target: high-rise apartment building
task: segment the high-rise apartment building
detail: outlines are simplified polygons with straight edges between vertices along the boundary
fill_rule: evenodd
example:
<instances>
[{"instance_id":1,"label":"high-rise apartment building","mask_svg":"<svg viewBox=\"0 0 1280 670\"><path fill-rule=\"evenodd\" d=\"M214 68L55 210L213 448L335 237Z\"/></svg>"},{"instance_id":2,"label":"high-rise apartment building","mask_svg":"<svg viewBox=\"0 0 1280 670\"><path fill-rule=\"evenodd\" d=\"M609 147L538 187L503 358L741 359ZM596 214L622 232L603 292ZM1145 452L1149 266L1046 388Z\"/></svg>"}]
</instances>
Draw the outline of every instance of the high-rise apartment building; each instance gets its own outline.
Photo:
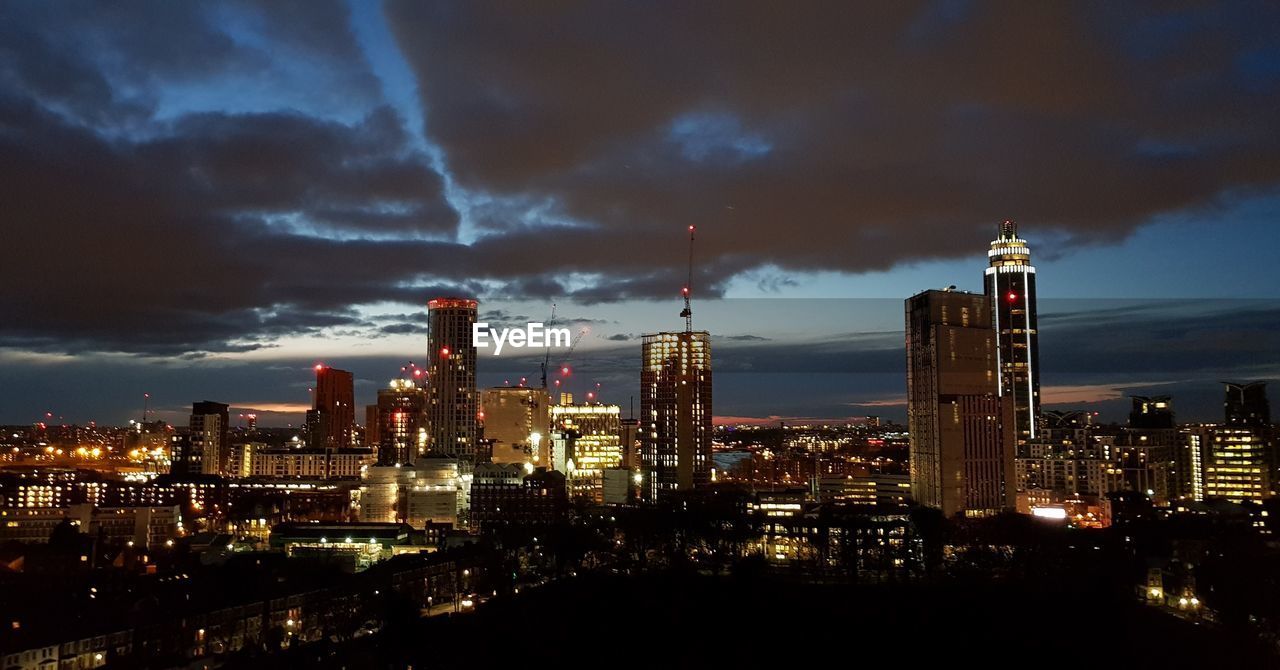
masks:
<instances>
[{"instance_id":1,"label":"high-rise apartment building","mask_svg":"<svg viewBox=\"0 0 1280 670\"><path fill-rule=\"evenodd\" d=\"M316 376L312 412L308 413L308 438L311 446L317 448L348 448L352 446L355 417L354 388L354 378L351 372L317 364L315 368Z\"/></svg>"},{"instance_id":2,"label":"high-rise apartment building","mask_svg":"<svg viewBox=\"0 0 1280 670\"><path fill-rule=\"evenodd\" d=\"M1016 223L1006 220L1001 224L998 238L991 243L988 253L989 265L985 271L984 283L994 332L997 338L998 394L1011 404L1014 418L1015 439L1021 456L1026 456L1026 445L1037 436L1040 406L1040 387L1037 326L1036 269L1031 265L1030 252L1025 240L1019 238Z\"/></svg>"},{"instance_id":3,"label":"high-rise apartment building","mask_svg":"<svg viewBox=\"0 0 1280 670\"><path fill-rule=\"evenodd\" d=\"M686 491L709 482L712 466L712 373L710 335L705 331L684 331L645 335L642 340L641 396L640 435L645 492L650 499L658 499L677 491Z\"/></svg>"},{"instance_id":4,"label":"high-rise apartment building","mask_svg":"<svg viewBox=\"0 0 1280 670\"><path fill-rule=\"evenodd\" d=\"M1212 431L1204 477L1204 494L1206 498L1223 498L1235 502L1248 501L1259 502L1271 495L1271 475L1265 441L1257 428L1221 426Z\"/></svg>"},{"instance_id":5,"label":"high-rise apartment building","mask_svg":"<svg viewBox=\"0 0 1280 670\"><path fill-rule=\"evenodd\" d=\"M189 424L189 434L174 442L174 449L171 457L173 473L181 474L226 474L230 468L231 454L229 442L229 408L226 404L209 401L193 403Z\"/></svg>"},{"instance_id":6,"label":"high-rise apartment building","mask_svg":"<svg viewBox=\"0 0 1280 670\"><path fill-rule=\"evenodd\" d=\"M428 370L428 439L430 452L456 458L465 463L473 463L476 451L478 401L476 387L476 350L474 346L472 326L476 321L478 304L476 300L457 298L438 298L429 301Z\"/></svg>"},{"instance_id":7,"label":"high-rise apartment building","mask_svg":"<svg viewBox=\"0 0 1280 670\"><path fill-rule=\"evenodd\" d=\"M1014 508L1014 437L1006 427L1013 419L1012 405L1000 397L997 369L997 335L992 326L990 302L983 296L961 291L926 291L908 299L905 304L911 484L913 498L921 504L941 509L946 516L983 516Z\"/></svg>"},{"instance_id":8,"label":"high-rise apartment building","mask_svg":"<svg viewBox=\"0 0 1280 670\"><path fill-rule=\"evenodd\" d=\"M1204 481L1204 495L1208 498L1225 498L1232 501L1258 501L1271 497L1274 480L1277 475L1275 458L1270 441L1273 437L1273 429L1270 423L1270 409L1264 381L1247 383L1225 383L1224 424L1212 431L1206 450Z\"/></svg>"}]
</instances>

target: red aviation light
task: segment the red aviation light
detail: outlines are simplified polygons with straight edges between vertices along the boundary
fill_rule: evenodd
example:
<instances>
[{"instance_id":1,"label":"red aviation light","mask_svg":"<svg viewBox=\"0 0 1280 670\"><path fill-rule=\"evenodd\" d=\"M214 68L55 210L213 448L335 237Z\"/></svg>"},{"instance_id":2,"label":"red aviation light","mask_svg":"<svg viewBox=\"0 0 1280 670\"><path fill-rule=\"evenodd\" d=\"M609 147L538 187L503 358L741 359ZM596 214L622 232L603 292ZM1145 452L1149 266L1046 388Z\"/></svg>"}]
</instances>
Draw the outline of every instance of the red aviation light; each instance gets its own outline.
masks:
<instances>
[{"instance_id":1,"label":"red aviation light","mask_svg":"<svg viewBox=\"0 0 1280 670\"><path fill-rule=\"evenodd\" d=\"M1014 292L1009 292L1007 296L1007 300L1010 302L1014 302L1016 301L1018 297L1016 293Z\"/></svg>"},{"instance_id":2,"label":"red aviation light","mask_svg":"<svg viewBox=\"0 0 1280 670\"><path fill-rule=\"evenodd\" d=\"M323 363L317 363L314 367L314 369L318 372L324 369L325 367Z\"/></svg>"},{"instance_id":3,"label":"red aviation light","mask_svg":"<svg viewBox=\"0 0 1280 670\"><path fill-rule=\"evenodd\" d=\"M447 357L450 355L450 351L448 347L443 347L440 352L441 357Z\"/></svg>"},{"instance_id":4,"label":"red aviation light","mask_svg":"<svg viewBox=\"0 0 1280 670\"><path fill-rule=\"evenodd\" d=\"M561 370L562 375L569 375L570 373L570 368L567 366L563 366Z\"/></svg>"}]
</instances>

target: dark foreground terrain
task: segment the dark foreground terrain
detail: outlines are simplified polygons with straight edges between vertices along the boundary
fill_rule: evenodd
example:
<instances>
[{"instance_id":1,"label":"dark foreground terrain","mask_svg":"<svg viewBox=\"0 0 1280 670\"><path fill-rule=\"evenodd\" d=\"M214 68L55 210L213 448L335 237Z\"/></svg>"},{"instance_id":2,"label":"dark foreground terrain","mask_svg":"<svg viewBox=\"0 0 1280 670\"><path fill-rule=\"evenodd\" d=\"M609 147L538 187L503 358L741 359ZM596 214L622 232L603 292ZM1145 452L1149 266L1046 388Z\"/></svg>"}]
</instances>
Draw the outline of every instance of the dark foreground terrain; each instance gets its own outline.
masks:
<instances>
[{"instance_id":1,"label":"dark foreground terrain","mask_svg":"<svg viewBox=\"0 0 1280 670\"><path fill-rule=\"evenodd\" d=\"M831 585L803 584L765 576L714 577L664 574L633 577L584 577L566 580L513 598L491 600L473 614L417 620L408 613L402 621L390 621L379 635L338 646L320 645L290 652L284 666L275 658L272 666L371 667L596 667L756 667L805 663L836 667L859 667L890 663L906 668L945 662L951 667L1008 667L1018 663L1039 667L1220 667L1228 658L1235 667L1279 667L1278 659L1256 641L1206 624L1192 623L1113 595L1116 591L1084 585L1022 585L977 583L936 585Z\"/></svg>"}]
</instances>

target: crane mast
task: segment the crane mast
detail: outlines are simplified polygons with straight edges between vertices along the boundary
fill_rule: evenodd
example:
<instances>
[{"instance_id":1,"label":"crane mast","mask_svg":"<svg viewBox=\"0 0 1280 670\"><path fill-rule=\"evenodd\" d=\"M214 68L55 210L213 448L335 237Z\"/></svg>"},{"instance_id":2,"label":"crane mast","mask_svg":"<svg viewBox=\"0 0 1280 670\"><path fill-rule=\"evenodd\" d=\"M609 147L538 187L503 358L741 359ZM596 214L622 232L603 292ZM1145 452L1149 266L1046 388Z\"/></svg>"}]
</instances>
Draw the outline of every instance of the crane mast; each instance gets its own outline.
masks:
<instances>
[{"instance_id":1,"label":"crane mast","mask_svg":"<svg viewBox=\"0 0 1280 670\"><path fill-rule=\"evenodd\" d=\"M687 280L683 289L684 308L680 314L685 320L685 333L692 332L691 286L692 282L693 262L693 246L695 230L695 226L691 225L688 227L689 237L689 246Z\"/></svg>"}]
</instances>

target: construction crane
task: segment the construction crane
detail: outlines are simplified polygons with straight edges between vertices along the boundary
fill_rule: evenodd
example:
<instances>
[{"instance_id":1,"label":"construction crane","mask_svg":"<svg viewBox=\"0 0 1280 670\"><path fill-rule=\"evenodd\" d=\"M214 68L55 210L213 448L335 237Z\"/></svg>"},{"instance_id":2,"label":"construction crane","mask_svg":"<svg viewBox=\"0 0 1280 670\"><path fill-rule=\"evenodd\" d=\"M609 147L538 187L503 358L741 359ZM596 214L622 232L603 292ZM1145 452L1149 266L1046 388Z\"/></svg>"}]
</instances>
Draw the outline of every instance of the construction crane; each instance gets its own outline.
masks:
<instances>
[{"instance_id":1,"label":"construction crane","mask_svg":"<svg viewBox=\"0 0 1280 670\"><path fill-rule=\"evenodd\" d=\"M679 315L685 319L686 328L685 333L692 332L692 326L691 291L693 264L693 246L695 230L695 225L688 225L689 239L688 271L687 280L683 289L684 308Z\"/></svg>"},{"instance_id":2,"label":"construction crane","mask_svg":"<svg viewBox=\"0 0 1280 670\"><path fill-rule=\"evenodd\" d=\"M544 356L544 360L541 364L541 388L547 389L547 370L549 363L551 348L550 337L548 340ZM550 318L547 324L547 328L551 328L555 321L556 305L553 301L552 305Z\"/></svg>"},{"instance_id":3,"label":"construction crane","mask_svg":"<svg viewBox=\"0 0 1280 670\"><path fill-rule=\"evenodd\" d=\"M569 363L576 348L585 334L589 331L589 327L583 327L578 333L571 344L561 364L560 369L561 376L566 378L571 374L571 370ZM556 380L555 385L559 388L561 384L561 380Z\"/></svg>"}]
</instances>

